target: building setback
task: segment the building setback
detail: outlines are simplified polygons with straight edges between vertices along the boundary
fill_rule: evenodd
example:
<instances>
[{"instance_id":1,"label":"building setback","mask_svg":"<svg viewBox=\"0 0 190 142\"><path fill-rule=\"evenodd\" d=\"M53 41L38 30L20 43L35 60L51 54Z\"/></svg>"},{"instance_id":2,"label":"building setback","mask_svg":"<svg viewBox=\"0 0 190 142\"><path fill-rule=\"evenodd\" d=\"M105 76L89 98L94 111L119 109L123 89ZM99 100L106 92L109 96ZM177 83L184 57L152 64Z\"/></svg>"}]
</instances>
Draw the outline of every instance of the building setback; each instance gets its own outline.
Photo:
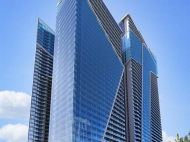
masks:
<instances>
[{"instance_id":1,"label":"building setback","mask_svg":"<svg viewBox=\"0 0 190 142\"><path fill-rule=\"evenodd\" d=\"M55 34L41 19L38 19L37 33L36 46L35 60L34 69L33 81L32 94L31 106L30 115L29 129L28 138L28 142L48 142L49 128L50 107L51 101L52 76L53 66L54 43Z\"/></svg>"},{"instance_id":2,"label":"building setback","mask_svg":"<svg viewBox=\"0 0 190 142\"><path fill-rule=\"evenodd\" d=\"M54 42L54 32L45 24L40 20L38 25L45 25L37 27L52 35L50 39L43 35L41 40L37 40L37 47L40 46L36 53L34 80L29 133L29 141L38 142L42 141L55 142L162 142L160 111L157 78L157 60L155 56L148 47L140 32L136 27L129 13L117 24L102 0L59 0L57 7L56 27L55 38L55 45L51 44L51 51L44 46ZM37 54L38 50L43 51L51 62L48 67L41 71L37 65L38 59L42 60L43 58ZM39 85L47 85L41 81L48 80L48 88L44 87L50 91L44 97L44 93L38 91L45 86L40 87ZM52 66L53 68L52 86L51 87ZM50 74L43 75L48 70ZM37 36L42 35L38 31ZM43 66L48 65L44 61ZM47 114L45 120L43 114ZM35 75L37 71L40 76ZM44 100L37 99L37 97ZM45 103L48 107L44 106Z\"/></svg>"}]
</instances>

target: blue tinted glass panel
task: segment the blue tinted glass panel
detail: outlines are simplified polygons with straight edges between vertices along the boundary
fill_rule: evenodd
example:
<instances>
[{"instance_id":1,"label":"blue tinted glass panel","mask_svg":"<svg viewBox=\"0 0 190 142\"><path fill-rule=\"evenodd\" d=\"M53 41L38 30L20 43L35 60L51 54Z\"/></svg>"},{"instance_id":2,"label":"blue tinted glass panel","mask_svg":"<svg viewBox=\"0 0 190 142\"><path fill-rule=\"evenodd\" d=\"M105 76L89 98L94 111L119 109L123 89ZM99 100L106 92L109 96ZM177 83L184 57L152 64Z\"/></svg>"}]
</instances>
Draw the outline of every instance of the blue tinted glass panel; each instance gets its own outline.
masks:
<instances>
[{"instance_id":1,"label":"blue tinted glass panel","mask_svg":"<svg viewBox=\"0 0 190 142\"><path fill-rule=\"evenodd\" d=\"M74 94L74 117L73 140L77 142L102 142L103 137L106 126L114 99L115 95L116 95L122 73L122 65L119 60L104 32L97 20L87 1L85 0L80 0L77 4L77 19L76 42L76 47L75 70L75 81L74 85L75 89Z\"/></svg>"},{"instance_id":2,"label":"blue tinted glass panel","mask_svg":"<svg viewBox=\"0 0 190 142\"><path fill-rule=\"evenodd\" d=\"M151 97L150 90L150 72L154 72L152 73L157 74L157 66L155 60L152 55L148 48L143 46L143 114L143 120L142 124L143 124L142 134L142 138L143 142L150 142L150 127L151 121L150 114L151 112L150 107L151 109L150 102Z\"/></svg>"},{"instance_id":3,"label":"blue tinted glass panel","mask_svg":"<svg viewBox=\"0 0 190 142\"><path fill-rule=\"evenodd\" d=\"M72 135L73 113L73 103L74 69L74 65L75 45L75 41L76 19L76 1L74 0L64 0L63 4L60 5L59 10L57 13L56 22L56 31L55 46L55 50L53 74L53 79L51 104L50 123L49 141L52 142L72 142Z\"/></svg>"},{"instance_id":4,"label":"blue tinted glass panel","mask_svg":"<svg viewBox=\"0 0 190 142\"><path fill-rule=\"evenodd\" d=\"M49 53L53 56L54 52L54 40L55 36L53 31L40 19L39 18L38 25L38 30L37 39L37 43L41 46Z\"/></svg>"},{"instance_id":5,"label":"blue tinted glass panel","mask_svg":"<svg viewBox=\"0 0 190 142\"><path fill-rule=\"evenodd\" d=\"M138 63L142 64L142 43L136 36L133 32L129 30L124 36L122 40L122 53L123 63L124 63L128 62L130 58L132 58L138 62Z\"/></svg>"},{"instance_id":6,"label":"blue tinted glass panel","mask_svg":"<svg viewBox=\"0 0 190 142\"><path fill-rule=\"evenodd\" d=\"M131 47L130 50L131 48L130 54L131 52L131 57L135 60L141 64L142 64L142 43L135 35L132 31L129 31L130 33L129 32L130 36L131 43Z\"/></svg>"},{"instance_id":7,"label":"blue tinted glass panel","mask_svg":"<svg viewBox=\"0 0 190 142\"><path fill-rule=\"evenodd\" d=\"M129 60L131 57L131 42L129 34L129 32L128 32L123 36L122 41L122 59L124 64L129 61Z\"/></svg>"}]
</instances>

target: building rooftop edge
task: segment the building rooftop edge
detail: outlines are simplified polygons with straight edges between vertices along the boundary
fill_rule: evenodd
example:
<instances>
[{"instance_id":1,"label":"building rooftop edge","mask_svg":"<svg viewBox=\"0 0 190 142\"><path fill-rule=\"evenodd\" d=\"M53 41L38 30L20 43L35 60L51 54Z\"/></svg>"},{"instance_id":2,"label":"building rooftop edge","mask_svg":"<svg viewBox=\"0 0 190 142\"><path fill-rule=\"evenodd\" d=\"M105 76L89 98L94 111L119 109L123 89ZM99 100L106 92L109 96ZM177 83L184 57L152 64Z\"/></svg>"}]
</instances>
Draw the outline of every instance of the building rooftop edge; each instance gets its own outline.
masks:
<instances>
[{"instance_id":1,"label":"building rooftop edge","mask_svg":"<svg viewBox=\"0 0 190 142\"><path fill-rule=\"evenodd\" d=\"M127 18L130 18L132 20L131 16L129 16L131 15L127 13L120 21L121 22Z\"/></svg>"},{"instance_id":2,"label":"building rooftop edge","mask_svg":"<svg viewBox=\"0 0 190 142\"><path fill-rule=\"evenodd\" d=\"M143 37L141 33L137 28L131 17L129 13L127 13L120 21L119 23L123 22L126 18L129 18L131 20L138 31L139 34L141 35L141 39L137 34L135 34L135 33L132 29L131 31L138 37L136 38L139 38L141 40L142 37L142 40L144 40ZM153 56L156 60L157 58L155 54L154 54L148 46L145 41L143 43L143 44L150 52Z\"/></svg>"},{"instance_id":3,"label":"building rooftop edge","mask_svg":"<svg viewBox=\"0 0 190 142\"><path fill-rule=\"evenodd\" d=\"M46 26L47 29L48 27L48 30L54 34L55 34L54 30L51 29L42 19L38 17L38 23L42 23L45 27Z\"/></svg>"},{"instance_id":4,"label":"building rooftop edge","mask_svg":"<svg viewBox=\"0 0 190 142\"><path fill-rule=\"evenodd\" d=\"M62 0L59 0L60 1L57 3L56 7L57 9L62 2Z\"/></svg>"}]
</instances>

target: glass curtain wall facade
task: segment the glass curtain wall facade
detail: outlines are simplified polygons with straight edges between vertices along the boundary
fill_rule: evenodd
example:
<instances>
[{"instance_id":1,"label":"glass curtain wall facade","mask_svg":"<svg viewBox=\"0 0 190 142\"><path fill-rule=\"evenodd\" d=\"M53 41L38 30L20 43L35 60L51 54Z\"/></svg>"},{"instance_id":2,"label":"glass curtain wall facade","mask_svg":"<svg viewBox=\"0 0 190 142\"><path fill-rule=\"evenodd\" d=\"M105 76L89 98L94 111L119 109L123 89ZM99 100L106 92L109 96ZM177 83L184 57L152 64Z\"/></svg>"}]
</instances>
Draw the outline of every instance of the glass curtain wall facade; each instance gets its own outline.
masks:
<instances>
[{"instance_id":1,"label":"glass curtain wall facade","mask_svg":"<svg viewBox=\"0 0 190 142\"><path fill-rule=\"evenodd\" d=\"M56 31L54 60L52 93L51 104L51 108L49 142L86 142L119 141L125 141L125 117L123 77L123 65L120 57L122 44L121 40L122 32L102 1L103 0L66 0L62 1L60 0L57 6Z\"/></svg>"},{"instance_id":2,"label":"glass curtain wall facade","mask_svg":"<svg viewBox=\"0 0 190 142\"><path fill-rule=\"evenodd\" d=\"M122 60L125 67L125 78L126 82L125 86L126 104L126 109L128 110L126 114L126 127L128 142L162 142L162 134L160 113L159 100L157 80L157 59L151 51L147 46L141 34L137 29L133 21L130 16L131 15L126 15L119 24L123 32Z\"/></svg>"},{"instance_id":3,"label":"glass curtain wall facade","mask_svg":"<svg viewBox=\"0 0 190 142\"><path fill-rule=\"evenodd\" d=\"M37 35L36 44L35 62L34 69L33 81L32 94L31 106L30 115L29 129L28 138L28 142L48 142L49 128L50 107L51 99L52 74L53 68L53 61L54 47L54 43L55 33L40 19L38 19Z\"/></svg>"}]
</instances>

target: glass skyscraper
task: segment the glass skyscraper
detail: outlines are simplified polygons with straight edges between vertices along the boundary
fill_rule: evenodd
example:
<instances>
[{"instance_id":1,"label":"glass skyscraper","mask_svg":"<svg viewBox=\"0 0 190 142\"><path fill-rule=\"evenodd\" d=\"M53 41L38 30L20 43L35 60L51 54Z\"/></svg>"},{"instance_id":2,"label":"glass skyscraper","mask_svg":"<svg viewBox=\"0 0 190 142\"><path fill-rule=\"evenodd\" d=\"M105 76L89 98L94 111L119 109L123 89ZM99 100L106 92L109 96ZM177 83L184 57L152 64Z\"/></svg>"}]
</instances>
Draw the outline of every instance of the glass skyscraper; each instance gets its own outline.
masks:
<instances>
[{"instance_id":1,"label":"glass skyscraper","mask_svg":"<svg viewBox=\"0 0 190 142\"><path fill-rule=\"evenodd\" d=\"M126 129L128 141L133 142L161 142L162 140L161 120L160 115L159 97L158 93L157 74L157 60L155 56L148 47L143 38L140 32L136 27L132 19L128 13L121 21L119 24L123 32L122 45L122 60L124 65L125 71L125 85L126 107L126 121L127 119L126 125Z\"/></svg>"},{"instance_id":2,"label":"glass skyscraper","mask_svg":"<svg viewBox=\"0 0 190 142\"><path fill-rule=\"evenodd\" d=\"M40 78L34 74L34 79L32 105L31 113L29 135L29 140L32 141L65 142L162 142L160 113L157 76L157 60L155 56L148 47L143 38L140 32L136 27L132 19L128 13L118 25L102 0L59 0L57 7L56 27L55 38L55 46L54 43L54 33L44 22L39 22L42 26L37 26L49 34L52 38L44 36L37 41L37 45L44 49L51 59L51 64L47 67L51 67L49 74L44 78ZM45 85L42 81L48 77L51 80L52 75L52 86L50 82L48 84L50 92L45 96L49 99L36 101L36 96L40 98L44 94L38 91L37 95L35 88L42 88L35 85L35 79L37 79L40 85ZM52 43L51 50L46 48L45 43ZM48 70L44 69L38 71L41 76ZM49 112L46 118L40 117L44 112ZM48 132L44 130L49 131L49 137L45 137L46 139L42 141L42 137L47 136ZM39 66L35 64L35 69L39 70ZM42 60L37 53L36 58ZM42 120L42 128L41 126L38 120ZM39 114L33 112L38 109ZM43 103L49 104L47 108ZM38 31L37 36L42 35ZM46 130L43 126L48 126ZM53 67L53 76L52 73L52 65Z\"/></svg>"},{"instance_id":3,"label":"glass skyscraper","mask_svg":"<svg viewBox=\"0 0 190 142\"><path fill-rule=\"evenodd\" d=\"M49 124L51 97L52 77L53 65L54 43L55 33L40 19L38 19L37 33L36 46L35 62L34 67L33 83L32 94L31 106L30 115L29 129L28 138L28 142L48 142L49 128Z\"/></svg>"},{"instance_id":4,"label":"glass skyscraper","mask_svg":"<svg viewBox=\"0 0 190 142\"><path fill-rule=\"evenodd\" d=\"M49 140L52 142L99 142L103 141L104 136L110 138L113 136L105 133L106 127L108 132L116 131L116 137L114 139L118 141L125 141L125 119L124 112L118 108L122 104L115 105L115 112L113 117L110 115L116 94L124 88L118 89L119 86L123 86L121 82L122 78L123 66L120 57L117 55L121 55L121 44L122 46L121 38L122 32L116 22L115 22L103 3L99 0L94 1L80 0L64 0L59 3L57 7L58 12L57 13L54 61L51 107L50 126ZM107 126L109 119L112 124L117 126L119 128L114 128L110 124L108 130ZM117 99L123 101L122 95ZM121 118L115 121L114 118Z\"/></svg>"}]
</instances>

